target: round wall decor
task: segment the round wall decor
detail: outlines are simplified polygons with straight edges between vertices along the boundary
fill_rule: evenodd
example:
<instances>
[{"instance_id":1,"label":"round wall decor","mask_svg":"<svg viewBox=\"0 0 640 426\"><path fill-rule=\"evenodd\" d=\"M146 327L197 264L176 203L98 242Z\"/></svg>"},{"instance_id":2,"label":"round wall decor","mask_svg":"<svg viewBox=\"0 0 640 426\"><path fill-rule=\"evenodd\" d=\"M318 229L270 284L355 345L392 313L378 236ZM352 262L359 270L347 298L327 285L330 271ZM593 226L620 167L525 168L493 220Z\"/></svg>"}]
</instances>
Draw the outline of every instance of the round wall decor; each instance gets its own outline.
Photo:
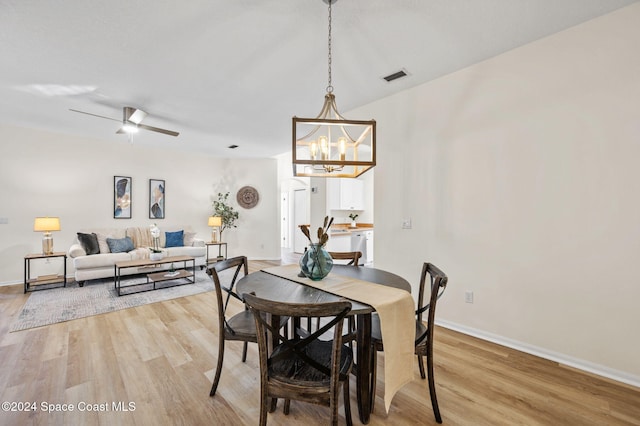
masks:
<instances>
[{"instance_id":1,"label":"round wall decor","mask_svg":"<svg viewBox=\"0 0 640 426\"><path fill-rule=\"evenodd\" d=\"M250 186L244 186L238 191L237 196L237 201L240 206L246 209L250 209L256 206L259 200L259 195L256 189Z\"/></svg>"}]
</instances>

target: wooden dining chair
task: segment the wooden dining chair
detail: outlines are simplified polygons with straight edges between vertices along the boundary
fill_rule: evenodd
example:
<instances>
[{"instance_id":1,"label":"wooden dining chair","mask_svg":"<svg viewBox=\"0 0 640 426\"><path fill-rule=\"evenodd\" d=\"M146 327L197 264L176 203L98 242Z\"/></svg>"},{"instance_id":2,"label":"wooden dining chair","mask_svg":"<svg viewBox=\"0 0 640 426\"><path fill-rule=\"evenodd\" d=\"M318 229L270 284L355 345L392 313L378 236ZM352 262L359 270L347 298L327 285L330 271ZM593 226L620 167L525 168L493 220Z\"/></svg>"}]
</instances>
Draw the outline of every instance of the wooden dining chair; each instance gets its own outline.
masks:
<instances>
[{"instance_id":1,"label":"wooden dining chair","mask_svg":"<svg viewBox=\"0 0 640 426\"><path fill-rule=\"evenodd\" d=\"M224 357L225 341L244 341L242 357L242 362L246 361L248 342L257 342L255 323L252 314L245 305L245 309L227 319L227 311L231 297L243 302L234 289L237 280L248 274L248 262L246 256L238 256L217 262L207 268L207 272L213 280L216 293L219 333L218 355L216 371L211 390L210 397L215 395L220 378ZM288 317L282 317L282 326L286 327Z\"/></svg>"},{"instance_id":2,"label":"wooden dining chair","mask_svg":"<svg viewBox=\"0 0 640 426\"><path fill-rule=\"evenodd\" d=\"M253 313L257 332L260 362L261 389L260 412L260 426L266 425L268 411L275 411L275 401L279 398L285 399L285 414L289 414L289 400L298 400L331 407L331 425L338 425L338 403L341 384L344 398L344 411L347 425L352 425L349 392L349 375L353 365L353 354L350 348L342 343L342 322L351 309L351 303L345 300L334 302L311 304L296 304L275 302L259 298L252 294L247 294L244 301ZM280 334L280 329L271 326L273 317L285 315L295 318L306 317L332 317L332 320L316 331L304 337L296 336L290 339L287 335ZM333 341L320 340L319 337L333 327ZM267 331L272 339L273 344L268 344Z\"/></svg>"},{"instance_id":3,"label":"wooden dining chair","mask_svg":"<svg viewBox=\"0 0 640 426\"><path fill-rule=\"evenodd\" d=\"M362 252L358 251L352 251L350 252L329 252L330 256L335 260L348 260L347 265L351 265L358 266L359 264L359 260L362 256Z\"/></svg>"},{"instance_id":4,"label":"wooden dining chair","mask_svg":"<svg viewBox=\"0 0 640 426\"><path fill-rule=\"evenodd\" d=\"M415 353L418 357L418 362L421 378L425 380L425 371L422 358L426 356L429 389L434 416L438 423L442 423L441 416L436 395L433 365L433 335L434 337L436 303L445 291L448 281L447 275L435 265L425 262L422 269L419 286L418 307L416 311L415 334ZM371 383L371 410L373 411L375 400L375 392L377 377L377 352L384 350L380 326L379 318L375 313L372 317L372 334ZM428 302L424 305L426 280L429 275L431 292ZM427 311L427 318L426 325L423 321L423 315Z\"/></svg>"}]
</instances>

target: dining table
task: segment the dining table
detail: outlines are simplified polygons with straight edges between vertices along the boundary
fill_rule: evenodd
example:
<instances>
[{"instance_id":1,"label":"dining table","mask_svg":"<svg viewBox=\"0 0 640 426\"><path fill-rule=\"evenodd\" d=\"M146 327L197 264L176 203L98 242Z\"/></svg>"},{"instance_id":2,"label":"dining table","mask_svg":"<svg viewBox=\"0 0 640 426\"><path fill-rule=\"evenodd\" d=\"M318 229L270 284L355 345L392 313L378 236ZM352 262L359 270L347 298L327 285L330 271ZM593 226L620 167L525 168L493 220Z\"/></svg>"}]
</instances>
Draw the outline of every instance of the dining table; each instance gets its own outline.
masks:
<instances>
[{"instance_id":1,"label":"dining table","mask_svg":"<svg viewBox=\"0 0 640 426\"><path fill-rule=\"evenodd\" d=\"M373 355L371 341L372 314L377 310L382 324L384 341L385 333L381 305L369 296L383 290L378 299L396 300L395 304L385 307L386 311L391 312L393 322L397 318L404 317L405 322L386 327L389 340L406 335L407 317L410 322L410 334L400 345L385 345L385 368L395 358L398 362L393 373L385 376L385 394L388 390L387 378L400 380L385 398L385 405L388 412L391 399L397 390L411 379L414 368L407 368L407 361L413 366L415 327L414 303L409 282L400 276L384 270L369 267L334 265L329 275L321 281L312 281L305 277L298 275L300 268L296 265L285 265L264 269L246 275L237 282L236 289L240 297L253 292L258 297L276 302L297 303L305 304L331 302L346 298L352 302L352 308L349 314L356 317L356 362L355 366L357 402L360 421L365 425L369 422L371 411L371 360ZM331 283L341 283L334 287L339 290L335 291ZM396 352L387 353L387 346L389 350ZM346 285L347 291L341 291Z\"/></svg>"}]
</instances>

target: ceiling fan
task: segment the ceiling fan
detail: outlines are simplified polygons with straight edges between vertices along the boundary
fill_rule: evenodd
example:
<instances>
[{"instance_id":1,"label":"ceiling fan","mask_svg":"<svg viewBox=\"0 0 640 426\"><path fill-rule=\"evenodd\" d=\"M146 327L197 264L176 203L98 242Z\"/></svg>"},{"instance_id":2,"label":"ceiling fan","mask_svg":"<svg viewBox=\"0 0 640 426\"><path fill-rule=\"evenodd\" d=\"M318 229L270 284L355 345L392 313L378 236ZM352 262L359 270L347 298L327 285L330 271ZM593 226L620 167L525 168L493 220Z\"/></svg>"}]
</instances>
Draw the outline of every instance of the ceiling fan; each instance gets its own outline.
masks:
<instances>
[{"instance_id":1,"label":"ceiling fan","mask_svg":"<svg viewBox=\"0 0 640 426\"><path fill-rule=\"evenodd\" d=\"M123 118L120 120L83 111L72 109L69 110L71 111L111 120L121 122L123 126L115 133L125 133L129 134L136 133L139 129L143 129L160 133L172 136L179 136L178 132L141 124L142 121L148 114L142 110L131 107L123 107Z\"/></svg>"}]
</instances>

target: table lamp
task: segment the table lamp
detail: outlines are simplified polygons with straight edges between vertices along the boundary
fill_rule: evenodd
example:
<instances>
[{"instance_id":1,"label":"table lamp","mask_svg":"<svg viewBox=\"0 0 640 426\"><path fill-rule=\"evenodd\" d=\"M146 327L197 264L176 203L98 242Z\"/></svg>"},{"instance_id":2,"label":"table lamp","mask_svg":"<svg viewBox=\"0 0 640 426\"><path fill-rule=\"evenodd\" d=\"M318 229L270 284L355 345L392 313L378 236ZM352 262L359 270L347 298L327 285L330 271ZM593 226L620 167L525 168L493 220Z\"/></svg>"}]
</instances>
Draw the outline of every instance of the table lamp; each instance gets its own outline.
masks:
<instances>
[{"instance_id":1,"label":"table lamp","mask_svg":"<svg viewBox=\"0 0 640 426\"><path fill-rule=\"evenodd\" d=\"M42 243L43 254L48 255L53 254L53 240L51 232L54 231L60 231L60 221L58 217L36 217L34 223L34 232L44 232L43 236Z\"/></svg>"},{"instance_id":2,"label":"table lamp","mask_svg":"<svg viewBox=\"0 0 640 426\"><path fill-rule=\"evenodd\" d=\"M216 243L217 242L217 238L216 229L222 226L222 218L219 216L210 216L208 220L208 226L212 227L212 237L211 241L212 243Z\"/></svg>"}]
</instances>

